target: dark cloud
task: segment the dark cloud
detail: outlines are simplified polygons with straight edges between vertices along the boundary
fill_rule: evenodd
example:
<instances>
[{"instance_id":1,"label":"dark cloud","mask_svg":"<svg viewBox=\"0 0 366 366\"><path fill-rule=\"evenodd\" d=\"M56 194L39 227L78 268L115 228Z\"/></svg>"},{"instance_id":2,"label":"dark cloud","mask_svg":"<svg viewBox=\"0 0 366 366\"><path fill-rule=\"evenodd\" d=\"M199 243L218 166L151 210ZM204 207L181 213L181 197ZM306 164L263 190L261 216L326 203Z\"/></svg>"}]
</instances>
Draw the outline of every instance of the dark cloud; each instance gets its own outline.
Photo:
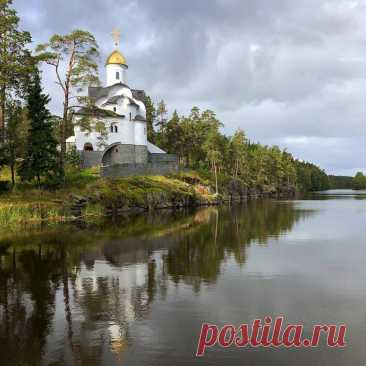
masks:
<instances>
[{"instance_id":1,"label":"dark cloud","mask_svg":"<svg viewBox=\"0 0 366 366\"><path fill-rule=\"evenodd\" d=\"M31 31L35 43L47 40L52 33L66 33L76 28L86 29L94 33L101 47L101 73L103 78L103 61L112 47L110 32L113 27L119 27L122 33L122 49L130 65L128 76L131 86L144 88L155 98L164 98L171 109L177 108L181 113L188 113L192 104L215 110L225 124L225 132L232 133L237 126L245 129L250 139L287 147L300 158L315 161L330 171L353 174L356 169L366 169L363 157L366 153L364 141L366 137L366 108L364 102L366 95L366 2L353 0L190 0L182 1L160 0L84 0L61 2L41 0L16 0L15 5L19 12L23 27ZM60 97L49 70L44 71L44 83L53 97L52 108L60 111Z\"/></svg>"}]
</instances>

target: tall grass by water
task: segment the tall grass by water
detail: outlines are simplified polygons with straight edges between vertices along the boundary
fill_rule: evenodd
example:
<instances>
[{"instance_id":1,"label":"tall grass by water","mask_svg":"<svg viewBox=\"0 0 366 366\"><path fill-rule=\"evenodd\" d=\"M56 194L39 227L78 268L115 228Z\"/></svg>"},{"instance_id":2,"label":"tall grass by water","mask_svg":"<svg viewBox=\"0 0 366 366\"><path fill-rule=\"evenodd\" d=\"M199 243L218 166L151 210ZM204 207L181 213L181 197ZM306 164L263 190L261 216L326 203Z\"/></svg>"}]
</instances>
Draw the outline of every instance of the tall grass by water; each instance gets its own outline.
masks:
<instances>
[{"instance_id":1,"label":"tall grass by water","mask_svg":"<svg viewBox=\"0 0 366 366\"><path fill-rule=\"evenodd\" d=\"M54 222L58 222L66 220L64 214L60 208L48 204L40 203L26 203L22 202L18 203L12 203L0 202L0 225L2 228L12 226L41 224L43 221Z\"/></svg>"}]
</instances>

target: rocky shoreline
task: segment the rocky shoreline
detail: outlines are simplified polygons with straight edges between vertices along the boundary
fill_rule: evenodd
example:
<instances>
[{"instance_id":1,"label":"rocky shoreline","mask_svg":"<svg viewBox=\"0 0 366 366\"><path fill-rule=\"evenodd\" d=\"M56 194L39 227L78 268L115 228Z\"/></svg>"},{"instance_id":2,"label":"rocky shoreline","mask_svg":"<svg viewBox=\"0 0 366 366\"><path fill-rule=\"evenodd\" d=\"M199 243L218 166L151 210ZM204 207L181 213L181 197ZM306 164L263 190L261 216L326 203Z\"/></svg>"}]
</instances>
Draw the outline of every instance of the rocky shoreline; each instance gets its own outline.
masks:
<instances>
[{"instance_id":1,"label":"rocky shoreline","mask_svg":"<svg viewBox=\"0 0 366 366\"><path fill-rule=\"evenodd\" d=\"M1 231L14 230L20 230L25 227L32 227L82 221L86 223L97 223L108 217L165 209L173 210L226 204L264 198L293 197L297 192L294 186L285 186L277 188L271 186L253 187L247 187L240 179L226 178L219 183L219 194L215 193L214 185L209 177L204 177L194 171L165 176L139 176L117 179L97 178L80 187L76 185L69 187L62 191L27 190L21 193L14 192L10 194L2 195L0 203L0 221Z\"/></svg>"},{"instance_id":2,"label":"rocky shoreline","mask_svg":"<svg viewBox=\"0 0 366 366\"><path fill-rule=\"evenodd\" d=\"M249 200L267 198L294 197L297 193L296 187L290 186L285 186L278 188L267 186L253 188L249 188L240 182L234 180L229 181L222 194L215 194L211 186L195 182L190 182L187 190L178 192L173 189L146 189L140 193L140 200L133 196L129 197L123 192L117 192L110 197L106 197L105 192L96 190L85 196L71 194L71 199L70 212L72 217L80 219L86 216L89 208L94 206L99 206L99 212L104 212L104 216L116 216L132 212L144 212L165 209L172 209L191 208L209 206L215 206L235 202L244 202Z\"/></svg>"}]
</instances>

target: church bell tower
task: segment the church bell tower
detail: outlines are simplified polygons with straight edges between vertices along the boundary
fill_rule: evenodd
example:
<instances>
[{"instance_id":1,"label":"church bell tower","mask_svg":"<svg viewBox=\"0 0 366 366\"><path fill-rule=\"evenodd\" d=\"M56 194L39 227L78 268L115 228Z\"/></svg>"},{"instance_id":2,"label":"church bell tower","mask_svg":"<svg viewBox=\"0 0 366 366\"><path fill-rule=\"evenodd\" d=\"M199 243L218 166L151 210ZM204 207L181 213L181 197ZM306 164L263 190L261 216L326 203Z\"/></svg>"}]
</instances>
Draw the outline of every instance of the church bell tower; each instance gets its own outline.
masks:
<instances>
[{"instance_id":1,"label":"church bell tower","mask_svg":"<svg viewBox=\"0 0 366 366\"><path fill-rule=\"evenodd\" d=\"M119 50L120 36L120 32L116 29L112 31L113 40L114 38L115 50L108 56L106 63L106 87L113 85L117 83L122 83L126 84L126 71L128 68L125 58Z\"/></svg>"}]
</instances>

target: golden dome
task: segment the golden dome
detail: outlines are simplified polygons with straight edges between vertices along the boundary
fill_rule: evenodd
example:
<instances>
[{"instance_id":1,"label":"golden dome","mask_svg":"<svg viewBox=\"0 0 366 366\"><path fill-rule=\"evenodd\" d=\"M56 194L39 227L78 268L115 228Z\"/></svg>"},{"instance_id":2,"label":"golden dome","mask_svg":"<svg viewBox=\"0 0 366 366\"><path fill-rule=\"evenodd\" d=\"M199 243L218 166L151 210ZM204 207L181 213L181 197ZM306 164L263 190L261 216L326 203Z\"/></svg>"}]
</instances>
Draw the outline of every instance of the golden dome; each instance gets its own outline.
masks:
<instances>
[{"instance_id":1,"label":"golden dome","mask_svg":"<svg viewBox=\"0 0 366 366\"><path fill-rule=\"evenodd\" d=\"M107 65L112 64L124 65L127 66L126 60L120 51L116 50L114 51L113 51L107 59L106 63Z\"/></svg>"}]
</instances>

